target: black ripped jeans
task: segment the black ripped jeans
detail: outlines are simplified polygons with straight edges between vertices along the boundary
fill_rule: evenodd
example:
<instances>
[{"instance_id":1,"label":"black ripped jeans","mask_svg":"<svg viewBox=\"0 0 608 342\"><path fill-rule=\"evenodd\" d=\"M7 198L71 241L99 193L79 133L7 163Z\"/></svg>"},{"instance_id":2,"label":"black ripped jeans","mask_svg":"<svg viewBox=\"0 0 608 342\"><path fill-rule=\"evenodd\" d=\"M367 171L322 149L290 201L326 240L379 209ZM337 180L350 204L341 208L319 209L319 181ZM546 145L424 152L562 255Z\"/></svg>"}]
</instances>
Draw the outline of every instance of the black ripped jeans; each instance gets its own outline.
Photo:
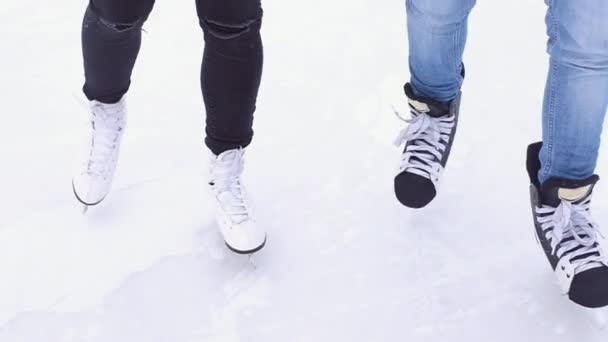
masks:
<instances>
[{"instance_id":1,"label":"black ripped jeans","mask_svg":"<svg viewBox=\"0 0 608 342\"><path fill-rule=\"evenodd\" d=\"M252 124L261 77L263 60L263 50L260 32L263 11L259 0L196 0L198 19L204 33L205 46L201 74L201 86L207 114L205 143L215 155L231 149L249 146L253 136ZM129 89L132 71L140 49L142 28L154 5L154 0L90 0L83 22L82 41L85 75L84 93L89 99L107 103L114 103L120 100Z\"/></svg>"}]
</instances>

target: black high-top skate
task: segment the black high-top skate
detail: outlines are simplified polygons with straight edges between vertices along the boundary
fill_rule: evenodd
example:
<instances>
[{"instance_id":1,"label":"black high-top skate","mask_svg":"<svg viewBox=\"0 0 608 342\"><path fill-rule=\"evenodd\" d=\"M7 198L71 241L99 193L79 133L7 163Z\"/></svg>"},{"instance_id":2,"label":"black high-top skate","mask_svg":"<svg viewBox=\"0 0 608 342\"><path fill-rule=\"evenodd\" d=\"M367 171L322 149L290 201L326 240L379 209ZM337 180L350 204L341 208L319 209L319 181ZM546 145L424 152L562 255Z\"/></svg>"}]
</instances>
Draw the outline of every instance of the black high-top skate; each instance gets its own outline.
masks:
<instances>
[{"instance_id":1,"label":"black high-top skate","mask_svg":"<svg viewBox=\"0 0 608 342\"><path fill-rule=\"evenodd\" d=\"M591 215L590 208L593 189L599 178L595 175L581 181L557 178L552 178L540 184L537 176L541 166L539 155L542 143L536 143L528 146L527 159L527 168L531 183L530 190L533 215L537 238L557 278L563 293L576 303L587 308L596 308L608 306L608 252L606 243L598 227L594 222Z\"/></svg>"},{"instance_id":2,"label":"black high-top skate","mask_svg":"<svg viewBox=\"0 0 608 342\"><path fill-rule=\"evenodd\" d=\"M427 205L435 198L444 168L445 169L454 139L457 127L461 94L449 102L440 102L429 98L421 97L415 95L410 84L406 84L404 88L409 104L412 119L404 119L401 114L397 113L400 118L409 124L400 134L395 143L398 147L405 144L401 159L399 170L394 182L394 188L397 199L404 205L411 208L421 208Z\"/></svg>"}]
</instances>

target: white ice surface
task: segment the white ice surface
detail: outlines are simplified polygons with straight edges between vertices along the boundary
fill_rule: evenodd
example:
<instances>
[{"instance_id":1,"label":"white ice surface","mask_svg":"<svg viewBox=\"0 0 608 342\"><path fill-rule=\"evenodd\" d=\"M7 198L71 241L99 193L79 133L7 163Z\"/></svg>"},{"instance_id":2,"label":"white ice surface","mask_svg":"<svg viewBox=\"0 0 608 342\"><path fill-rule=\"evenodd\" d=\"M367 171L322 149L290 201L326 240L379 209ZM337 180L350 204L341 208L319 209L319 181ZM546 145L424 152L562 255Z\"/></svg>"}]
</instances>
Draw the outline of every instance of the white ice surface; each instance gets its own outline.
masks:
<instances>
[{"instance_id":1,"label":"white ice surface","mask_svg":"<svg viewBox=\"0 0 608 342\"><path fill-rule=\"evenodd\" d=\"M71 194L70 176L86 114L79 90L82 80L79 28L85 1L3 0L0 9L0 99L0 340L4 342L30 342L379 341L605 341L608 334L593 328L588 319L561 297L548 266L534 242L528 205L528 184L524 168L525 146L540 136L540 108L546 70L544 8L542 0L481 1L472 16L460 129L441 195L429 208L415 213L398 205L391 190L399 152L391 144L401 126L389 107L401 98L400 87L408 77L403 1L345 0L266 0L264 32L266 51L265 72L256 119L256 139L248 155L247 176L261 219L270 233L267 248L256 257L257 270L244 258L227 253L214 227L212 207L205 189L206 152L202 144L204 114L198 85L202 38L194 11L194 1L158 1L148 25L130 96L130 119L113 194L83 217ZM608 188L601 182L595 200L595 219L608 226ZM605 170L605 148L598 172Z\"/></svg>"}]
</instances>

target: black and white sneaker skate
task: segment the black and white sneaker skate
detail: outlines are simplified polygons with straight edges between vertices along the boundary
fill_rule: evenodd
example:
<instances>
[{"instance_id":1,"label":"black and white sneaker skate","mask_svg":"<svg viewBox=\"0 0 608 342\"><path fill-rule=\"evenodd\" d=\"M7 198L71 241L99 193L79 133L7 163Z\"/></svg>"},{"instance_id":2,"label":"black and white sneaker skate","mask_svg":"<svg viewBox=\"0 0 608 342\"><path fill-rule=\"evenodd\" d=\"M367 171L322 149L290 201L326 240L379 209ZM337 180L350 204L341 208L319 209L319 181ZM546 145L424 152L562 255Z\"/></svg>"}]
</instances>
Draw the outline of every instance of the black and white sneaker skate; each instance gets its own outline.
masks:
<instances>
[{"instance_id":1,"label":"black and white sneaker skate","mask_svg":"<svg viewBox=\"0 0 608 342\"><path fill-rule=\"evenodd\" d=\"M530 192L536 235L557 278L562 291L574 302L584 307L591 308L598 308L608 306L608 254L606 254L606 243L598 227L593 221L590 210L590 206L593 189L600 177L594 175L586 180L578 181L564 179L552 178L540 184L538 180L538 173L540 166L539 153L543 143L529 145L527 155L527 169L531 180Z\"/></svg>"},{"instance_id":2,"label":"black and white sneaker skate","mask_svg":"<svg viewBox=\"0 0 608 342\"><path fill-rule=\"evenodd\" d=\"M450 102L441 102L428 98L416 96L413 91L410 84L406 84L404 88L409 104L412 119L405 119L401 113L396 113L399 118L407 122L408 126L403 129L396 140L395 145L400 146L405 145L400 162L399 170L394 182L394 188L397 199L404 205L411 208L421 208L427 205L435 198L442 173L447 164L457 127L461 94Z\"/></svg>"}]
</instances>

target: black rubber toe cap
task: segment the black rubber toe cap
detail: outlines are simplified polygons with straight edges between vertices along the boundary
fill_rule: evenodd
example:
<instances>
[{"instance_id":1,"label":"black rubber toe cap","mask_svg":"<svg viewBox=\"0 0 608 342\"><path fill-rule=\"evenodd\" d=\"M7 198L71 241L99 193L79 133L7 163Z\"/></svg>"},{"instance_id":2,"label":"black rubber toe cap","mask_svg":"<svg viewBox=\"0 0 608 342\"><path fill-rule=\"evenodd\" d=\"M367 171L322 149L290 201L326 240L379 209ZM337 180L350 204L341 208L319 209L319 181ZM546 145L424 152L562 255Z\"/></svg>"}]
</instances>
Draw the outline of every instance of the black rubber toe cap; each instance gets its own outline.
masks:
<instances>
[{"instance_id":1,"label":"black rubber toe cap","mask_svg":"<svg viewBox=\"0 0 608 342\"><path fill-rule=\"evenodd\" d=\"M589 270L576 275L571 286L569 297L572 301L582 306L589 308L599 308L608 306L608 267L602 267Z\"/></svg>"},{"instance_id":2,"label":"black rubber toe cap","mask_svg":"<svg viewBox=\"0 0 608 342\"><path fill-rule=\"evenodd\" d=\"M436 190L434 185L431 180L413 173L403 172L395 177L394 188L396 197L404 206L415 209L423 208L431 202L436 197Z\"/></svg>"}]
</instances>

